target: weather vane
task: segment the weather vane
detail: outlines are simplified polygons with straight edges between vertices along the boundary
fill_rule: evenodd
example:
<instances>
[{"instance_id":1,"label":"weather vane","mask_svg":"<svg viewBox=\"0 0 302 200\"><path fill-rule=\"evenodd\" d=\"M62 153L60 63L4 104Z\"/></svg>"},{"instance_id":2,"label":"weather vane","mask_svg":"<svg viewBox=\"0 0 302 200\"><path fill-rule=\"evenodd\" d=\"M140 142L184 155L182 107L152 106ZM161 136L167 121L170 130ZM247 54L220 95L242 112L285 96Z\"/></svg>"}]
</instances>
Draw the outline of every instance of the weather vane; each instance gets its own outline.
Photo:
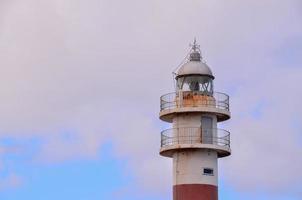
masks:
<instances>
[{"instance_id":1,"label":"weather vane","mask_svg":"<svg viewBox=\"0 0 302 200\"><path fill-rule=\"evenodd\" d=\"M190 47L192 47L192 50L195 51L200 51L200 45L197 44L196 37L194 37L194 39L193 44L190 44Z\"/></svg>"},{"instance_id":2,"label":"weather vane","mask_svg":"<svg viewBox=\"0 0 302 200\"><path fill-rule=\"evenodd\" d=\"M193 43L194 44L190 44L191 49L190 52L189 60L192 61L201 61L202 59L200 48L200 45L197 44L196 38L195 36Z\"/></svg>"}]
</instances>

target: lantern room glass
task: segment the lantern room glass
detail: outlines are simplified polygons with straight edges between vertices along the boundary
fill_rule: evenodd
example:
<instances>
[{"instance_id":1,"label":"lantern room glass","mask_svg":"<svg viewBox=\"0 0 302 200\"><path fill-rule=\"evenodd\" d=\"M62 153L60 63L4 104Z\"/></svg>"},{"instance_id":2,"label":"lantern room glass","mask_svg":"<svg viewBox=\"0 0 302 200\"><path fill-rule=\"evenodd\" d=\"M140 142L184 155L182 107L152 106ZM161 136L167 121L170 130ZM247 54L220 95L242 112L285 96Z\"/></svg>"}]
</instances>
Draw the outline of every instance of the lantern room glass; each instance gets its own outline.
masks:
<instances>
[{"instance_id":1,"label":"lantern room glass","mask_svg":"<svg viewBox=\"0 0 302 200\"><path fill-rule=\"evenodd\" d=\"M179 77L176 79L177 85L177 91L181 90L184 91L200 92L202 94L212 96L213 94L213 80L211 77L203 75L186 75L188 76L183 76Z\"/></svg>"}]
</instances>

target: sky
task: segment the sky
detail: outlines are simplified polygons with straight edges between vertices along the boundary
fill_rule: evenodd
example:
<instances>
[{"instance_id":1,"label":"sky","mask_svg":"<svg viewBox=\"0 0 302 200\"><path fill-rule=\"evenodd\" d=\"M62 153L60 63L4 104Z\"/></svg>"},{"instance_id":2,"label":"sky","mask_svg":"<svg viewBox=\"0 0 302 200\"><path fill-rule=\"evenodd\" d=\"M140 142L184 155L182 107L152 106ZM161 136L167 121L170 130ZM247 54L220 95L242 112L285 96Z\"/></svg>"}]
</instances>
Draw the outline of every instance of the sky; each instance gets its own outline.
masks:
<instances>
[{"instance_id":1,"label":"sky","mask_svg":"<svg viewBox=\"0 0 302 200\"><path fill-rule=\"evenodd\" d=\"M0 200L34 200L61 199L88 200L105 199L134 200L156 200L171 199L172 171L171 159L159 157L160 131L171 126L158 119L160 95L174 91L172 72L181 62L190 49L189 45L195 37L200 45L203 57L214 73L216 91L227 93L230 97L232 119L218 126L231 132L232 156L219 160L219 195L221 200L300 200L302 195L302 109L301 105L302 93L302 4L301 0L159 0L54 0L50 1L32 0L0 0Z\"/></svg>"}]
</instances>

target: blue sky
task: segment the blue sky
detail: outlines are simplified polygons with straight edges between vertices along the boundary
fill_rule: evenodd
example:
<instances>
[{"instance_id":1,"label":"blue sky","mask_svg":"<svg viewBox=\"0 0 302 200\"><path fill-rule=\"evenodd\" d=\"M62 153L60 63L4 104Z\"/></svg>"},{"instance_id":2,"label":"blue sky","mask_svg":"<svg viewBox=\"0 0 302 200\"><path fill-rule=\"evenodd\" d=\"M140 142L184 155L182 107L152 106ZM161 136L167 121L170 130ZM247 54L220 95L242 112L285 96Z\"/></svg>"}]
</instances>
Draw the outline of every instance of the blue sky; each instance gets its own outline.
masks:
<instances>
[{"instance_id":1,"label":"blue sky","mask_svg":"<svg viewBox=\"0 0 302 200\"><path fill-rule=\"evenodd\" d=\"M150 194L146 195L139 194L134 183L134 177L130 174L125 174L124 168L128 160L116 159L111 150L111 144L105 144L99 153L99 159L95 160L83 160L71 161L59 164L52 165L34 164L24 162L24 160L29 158L23 158L10 155L3 158L5 164L17 173L23 175L22 180L22 185L16 188L7 188L2 190L0 194L0 199L9 199L13 200L24 199L41 199L45 200L56 199L73 199L84 200L88 198L92 200L103 199L138 199L150 200L153 199L161 200L171 198L171 194L154 195ZM229 200L234 199L256 199L263 200L273 198L270 194L266 192L255 193L251 192L240 192L224 182L222 177L220 180L220 188L219 195L221 199ZM286 199L291 200L300 199L296 196L287 194L285 195L275 196L274 199ZM23 160L22 165L16 165L20 160ZM5 171L0 174L5 176Z\"/></svg>"},{"instance_id":2,"label":"blue sky","mask_svg":"<svg viewBox=\"0 0 302 200\"><path fill-rule=\"evenodd\" d=\"M302 89L300 83L302 76L302 4L300 0L268 0L264 1L216 0L131 0L127 1L117 0L55 0L49 1L29 0L25 1L1 0L0 5L0 102L0 200L90 199L153 200L171 199L172 170L171 159L159 157L160 131L169 128L170 124L161 122L158 118L160 96L173 91L172 72L189 51L189 44L195 36L201 46L203 57L215 75L215 91L230 94L232 119L218 126L231 132L232 156L220 160L219 191L220 199L301 200L302 179L301 112Z\"/></svg>"}]
</instances>

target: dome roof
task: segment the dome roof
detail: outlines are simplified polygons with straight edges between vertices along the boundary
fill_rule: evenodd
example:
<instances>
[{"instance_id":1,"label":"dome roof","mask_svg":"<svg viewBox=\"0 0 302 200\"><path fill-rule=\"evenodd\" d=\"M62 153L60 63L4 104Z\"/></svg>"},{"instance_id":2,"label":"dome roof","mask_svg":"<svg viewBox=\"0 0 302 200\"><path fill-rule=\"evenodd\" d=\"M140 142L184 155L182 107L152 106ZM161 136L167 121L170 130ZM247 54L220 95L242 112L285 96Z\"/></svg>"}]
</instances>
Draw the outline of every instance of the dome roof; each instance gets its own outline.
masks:
<instances>
[{"instance_id":1,"label":"dome roof","mask_svg":"<svg viewBox=\"0 0 302 200\"><path fill-rule=\"evenodd\" d=\"M206 63L205 63L201 61L192 61L192 60L184 64L178 69L177 73L177 77L187 75L203 75L208 76L214 79L214 77L211 70Z\"/></svg>"},{"instance_id":2,"label":"dome roof","mask_svg":"<svg viewBox=\"0 0 302 200\"><path fill-rule=\"evenodd\" d=\"M199 46L196 41L196 39L194 39L194 43L193 44L189 55L188 62L185 63L177 70L176 75L176 79L179 77L187 75L200 75L207 76L213 79L214 79L214 77L211 70L208 65L204 62L203 62Z\"/></svg>"}]
</instances>

